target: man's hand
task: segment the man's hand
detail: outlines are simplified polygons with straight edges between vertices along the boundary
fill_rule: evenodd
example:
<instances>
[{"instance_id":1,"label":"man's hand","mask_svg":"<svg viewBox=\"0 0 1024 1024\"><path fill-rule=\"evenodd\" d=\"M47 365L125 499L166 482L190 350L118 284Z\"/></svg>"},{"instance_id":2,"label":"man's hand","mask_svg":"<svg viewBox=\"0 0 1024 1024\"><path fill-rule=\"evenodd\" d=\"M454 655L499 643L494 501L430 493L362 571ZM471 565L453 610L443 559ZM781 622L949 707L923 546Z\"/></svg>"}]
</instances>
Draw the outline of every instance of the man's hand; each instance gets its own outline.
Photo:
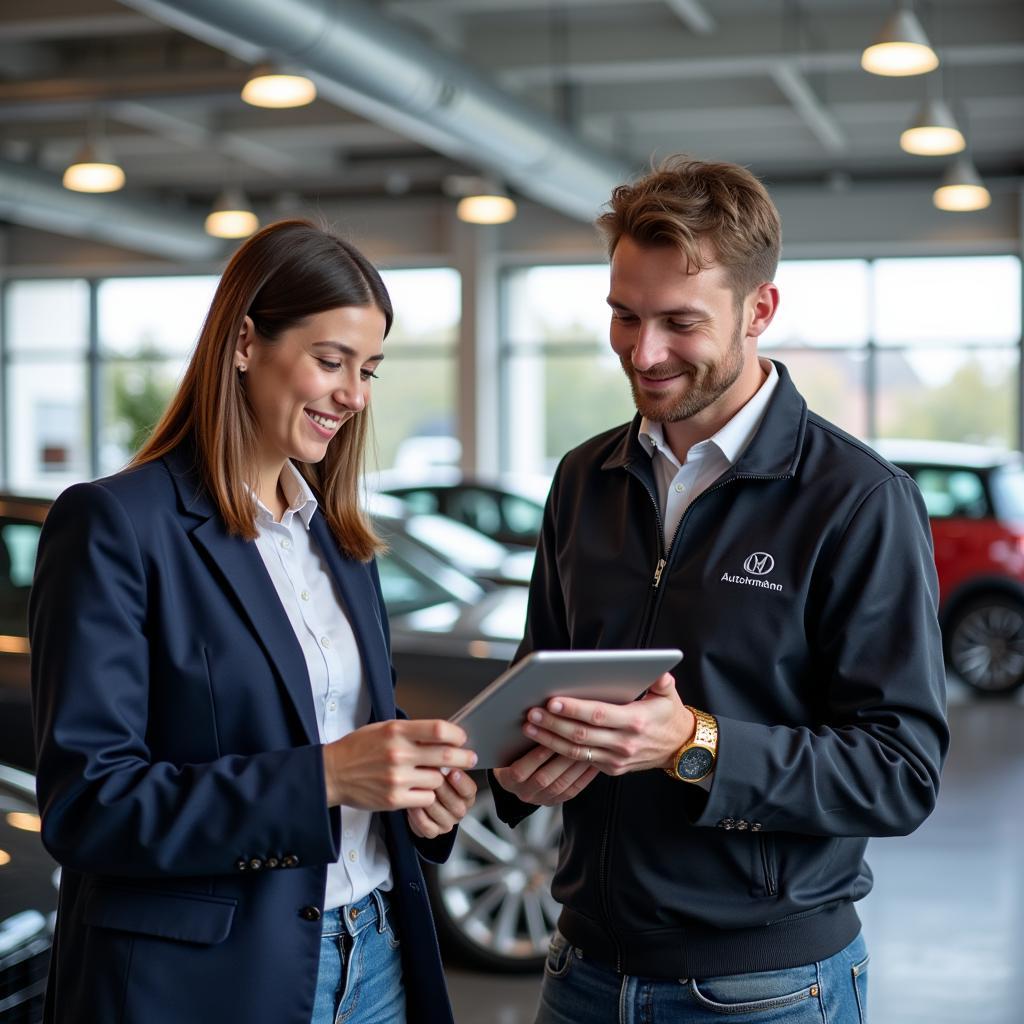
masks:
<instances>
[{"instance_id":1,"label":"man's hand","mask_svg":"<svg viewBox=\"0 0 1024 1024\"><path fill-rule=\"evenodd\" d=\"M598 774L597 767L555 754L544 746L537 746L507 767L494 769L495 778L503 788L525 802L545 806L552 806L563 803L579 794Z\"/></svg>"},{"instance_id":2,"label":"man's hand","mask_svg":"<svg viewBox=\"0 0 1024 1024\"><path fill-rule=\"evenodd\" d=\"M446 780L440 768L472 768L476 762L476 754L462 748L467 738L463 729L445 720L390 720L364 726L323 747L328 806L343 805L368 810L391 810L428 807L435 802L435 793Z\"/></svg>"},{"instance_id":3,"label":"man's hand","mask_svg":"<svg viewBox=\"0 0 1024 1024\"><path fill-rule=\"evenodd\" d=\"M570 698L554 697L547 702L546 708L533 708L528 713L523 733L544 748L587 768L597 768L611 776L667 766L672 756L695 730L695 716L681 703L672 674L664 673L650 688L642 699L623 705Z\"/></svg>"},{"instance_id":4,"label":"man's hand","mask_svg":"<svg viewBox=\"0 0 1024 1024\"><path fill-rule=\"evenodd\" d=\"M449 832L468 812L475 801L477 787L473 779L466 773L457 769L447 773L441 786L434 791L435 801L426 808L414 808L407 811L408 822L413 832L423 838L432 839Z\"/></svg>"}]
</instances>

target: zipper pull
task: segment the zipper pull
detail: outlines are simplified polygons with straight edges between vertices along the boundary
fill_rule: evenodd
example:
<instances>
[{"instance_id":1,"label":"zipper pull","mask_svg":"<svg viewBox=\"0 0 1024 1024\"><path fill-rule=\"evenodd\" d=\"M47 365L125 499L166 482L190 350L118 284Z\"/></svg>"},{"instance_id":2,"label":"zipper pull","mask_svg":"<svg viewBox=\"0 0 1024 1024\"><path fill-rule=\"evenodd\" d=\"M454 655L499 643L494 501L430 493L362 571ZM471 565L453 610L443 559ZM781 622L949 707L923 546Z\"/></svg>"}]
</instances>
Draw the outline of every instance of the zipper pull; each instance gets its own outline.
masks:
<instances>
[{"instance_id":1,"label":"zipper pull","mask_svg":"<svg viewBox=\"0 0 1024 1024\"><path fill-rule=\"evenodd\" d=\"M667 561L662 557L658 562L654 575L653 584L654 589L659 588L660 580Z\"/></svg>"}]
</instances>

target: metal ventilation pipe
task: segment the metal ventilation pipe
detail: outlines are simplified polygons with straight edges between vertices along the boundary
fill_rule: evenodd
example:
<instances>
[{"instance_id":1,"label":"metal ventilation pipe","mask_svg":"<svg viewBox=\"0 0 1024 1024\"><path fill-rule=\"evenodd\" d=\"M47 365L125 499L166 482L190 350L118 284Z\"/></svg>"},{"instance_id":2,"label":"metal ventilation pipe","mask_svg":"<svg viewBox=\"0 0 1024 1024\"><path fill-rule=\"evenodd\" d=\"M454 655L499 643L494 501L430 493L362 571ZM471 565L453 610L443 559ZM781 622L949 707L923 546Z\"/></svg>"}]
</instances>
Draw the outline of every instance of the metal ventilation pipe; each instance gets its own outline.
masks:
<instances>
[{"instance_id":1,"label":"metal ventilation pipe","mask_svg":"<svg viewBox=\"0 0 1024 1024\"><path fill-rule=\"evenodd\" d=\"M0 216L12 222L61 234L94 239L175 260L194 261L214 259L222 252L221 243L205 234L198 219L193 226L187 218L153 205L144 204L113 195L105 196L77 193L64 188L56 177L39 169L0 159Z\"/></svg>"},{"instance_id":2,"label":"metal ventilation pipe","mask_svg":"<svg viewBox=\"0 0 1024 1024\"><path fill-rule=\"evenodd\" d=\"M574 137L551 117L526 105L464 65L433 48L361 0L124 0L126 5L252 63L268 56L303 68L317 79L321 93L340 105L455 158L485 168L528 196L580 219L592 219L615 185L629 177L629 169Z\"/></svg>"}]
</instances>

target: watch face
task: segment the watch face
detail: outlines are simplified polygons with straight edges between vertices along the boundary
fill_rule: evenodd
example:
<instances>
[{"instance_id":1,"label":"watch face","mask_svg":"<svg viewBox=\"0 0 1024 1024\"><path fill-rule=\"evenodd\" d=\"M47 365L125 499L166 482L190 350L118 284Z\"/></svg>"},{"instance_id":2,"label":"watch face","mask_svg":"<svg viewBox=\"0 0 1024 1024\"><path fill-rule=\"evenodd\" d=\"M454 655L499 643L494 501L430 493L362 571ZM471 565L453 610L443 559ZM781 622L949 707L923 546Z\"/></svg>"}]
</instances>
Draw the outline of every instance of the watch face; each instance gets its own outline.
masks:
<instances>
[{"instance_id":1,"label":"watch face","mask_svg":"<svg viewBox=\"0 0 1024 1024\"><path fill-rule=\"evenodd\" d=\"M695 746L686 751L678 761L677 770L679 775L684 779L700 779L710 771L713 763L712 753L704 747Z\"/></svg>"}]
</instances>

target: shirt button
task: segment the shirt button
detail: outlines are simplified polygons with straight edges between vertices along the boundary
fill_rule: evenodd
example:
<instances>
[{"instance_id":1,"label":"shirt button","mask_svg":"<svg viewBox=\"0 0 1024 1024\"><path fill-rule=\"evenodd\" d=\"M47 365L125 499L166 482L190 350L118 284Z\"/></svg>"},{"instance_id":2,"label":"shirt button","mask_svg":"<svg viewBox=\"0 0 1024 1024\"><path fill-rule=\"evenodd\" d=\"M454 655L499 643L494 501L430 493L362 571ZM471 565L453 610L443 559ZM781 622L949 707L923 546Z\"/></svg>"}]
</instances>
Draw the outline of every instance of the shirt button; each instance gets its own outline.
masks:
<instances>
[{"instance_id":1,"label":"shirt button","mask_svg":"<svg viewBox=\"0 0 1024 1024\"><path fill-rule=\"evenodd\" d=\"M331 645L330 638L325 636L321 638L321 645L325 648L329 648Z\"/></svg>"},{"instance_id":2,"label":"shirt button","mask_svg":"<svg viewBox=\"0 0 1024 1024\"><path fill-rule=\"evenodd\" d=\"M344 832L344 837L347 838L351 838L352 836L352 830L350 829L345 829Z\"/></svg>"},{"instance_id":3,"label":"shirt button","mask_svg":"<svg viewBox=\"0 0 1024 1024\"><path fill-rule=\"evenodd\" d=\"M309 601L311 596L309 590L303 590L300 595L303 601Z\"/></svg>"},{"instance_id":4,"label":"shirt button","mask_svg":"<svg viewBox=\"0 0 1024 1024\"><path fill-rule=\"evenodd\" d=\"M353 863L358 860L358 853L354 850L350 850L348 854L348 859Z\"/></svg>"},{"instance_id":5,"label":"shirt button","mask_svg":"<svg viewBox=\"0 0 1024 1024\"><path fill-rule=\"evenodd\" d=\"M337 701L332 700L327 703L327 709L333 712L337 707Z\"/></svg>"},{"instance_id":6,"label":"shirt button","mask_svg":"<svg viewBox=\"0 0 1024 1024\"><path fill-rule=\"evenodd\" d=\"M676 484L675 487L675 491L678 493L682 493L685 489L684 485L680 484Z\"/></svg>"}]
</instances>

